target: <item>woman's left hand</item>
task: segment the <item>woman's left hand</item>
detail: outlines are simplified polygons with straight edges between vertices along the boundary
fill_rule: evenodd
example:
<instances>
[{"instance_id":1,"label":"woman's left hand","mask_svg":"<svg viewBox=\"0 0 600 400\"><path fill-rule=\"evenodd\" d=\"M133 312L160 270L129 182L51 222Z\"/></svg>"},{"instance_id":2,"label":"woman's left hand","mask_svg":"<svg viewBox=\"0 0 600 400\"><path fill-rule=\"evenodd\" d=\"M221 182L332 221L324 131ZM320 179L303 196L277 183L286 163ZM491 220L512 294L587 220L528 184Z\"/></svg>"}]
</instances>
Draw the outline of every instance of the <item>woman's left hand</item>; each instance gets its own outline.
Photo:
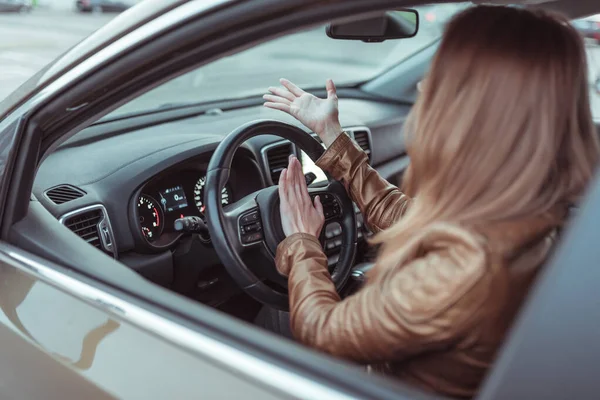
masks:
<instances>
[{"instance_id":1,"label":"woman's left hand","mask_svg":"<svg viewBox=\"0 0 600 400\"><path fill-rule=\"evenodd\" d=\"M279 182L280 210L283 230L287 237L296 233L305 233L313 235L318 238L325 220L322 205L318 196L316 196L313 204L309 195L305 178L302 172L302 167L297 157L291 156L289 162L288 168L283 170L280 177Z\"/></svg>"}]
</instances>

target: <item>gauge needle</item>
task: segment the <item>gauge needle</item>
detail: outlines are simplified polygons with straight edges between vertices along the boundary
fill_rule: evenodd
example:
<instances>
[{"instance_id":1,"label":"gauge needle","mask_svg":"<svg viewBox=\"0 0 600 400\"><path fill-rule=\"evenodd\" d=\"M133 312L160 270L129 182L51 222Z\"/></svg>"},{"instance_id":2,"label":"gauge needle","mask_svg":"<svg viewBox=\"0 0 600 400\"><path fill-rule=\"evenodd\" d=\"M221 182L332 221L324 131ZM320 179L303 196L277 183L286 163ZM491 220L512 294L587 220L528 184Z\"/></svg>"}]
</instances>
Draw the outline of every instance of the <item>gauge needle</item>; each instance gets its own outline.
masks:
<instances>
[{"instance_id":1,"label":"gauge needle","mask_svg":"<svg viewBox=\"0 0 600 400\"><path fill-rule=\"evenodd\" d=\"M166 212L166 204L167 202L165 198L163 197L162 193L159 193L161 198L161 203L163 207L165 210Z\"/></svg>"}]
</instances>

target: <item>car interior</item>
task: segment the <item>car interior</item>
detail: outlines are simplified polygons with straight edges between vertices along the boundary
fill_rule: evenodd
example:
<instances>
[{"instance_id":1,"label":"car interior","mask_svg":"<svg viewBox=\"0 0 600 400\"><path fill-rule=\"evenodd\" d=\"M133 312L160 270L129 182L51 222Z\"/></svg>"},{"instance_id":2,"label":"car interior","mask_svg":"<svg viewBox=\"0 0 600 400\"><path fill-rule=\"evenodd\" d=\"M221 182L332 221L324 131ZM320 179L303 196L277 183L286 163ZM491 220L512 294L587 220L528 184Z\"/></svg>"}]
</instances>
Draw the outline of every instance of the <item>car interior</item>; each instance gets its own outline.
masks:
<instances>
[{"instance_id":1,"label":"car interior","mask_svg":"<svg viewBox=\"0 0 600 400\"><path fill-rule=\"evenodd\" d=\"M136 282L138 278L251 324L260 324L259 319L265 318L263 304L241 287L226 267L214 245L214 238L223 233L211 231L207 215L212 205L206 192L218 190L210 185L209 167L218 147L240 127L253 127L252 136L234 150L228 175L218 188L220 203L224 213L259 192L275 185L291 154L299 156L311 188L317 190L327 184L328 178L315 164L314 156L304 146L289 140L280 125L260 121L279 121L298 130L307 131L296 120L283 113L263 107L262 94L282 76L299 82L308 92L325 97L325 79L331 77L338 85L340 120L344 129L368 155L370 164L386 179L399 185L409 161L403 142L402 130L404 122L418 93L417 86L425 74L438 45L444 22L462 7L472 6L471 2L453 4L447 9L433 5L414 7L419 13L418 33L376 40L376 33L369 31L364 16L336 25L322 24L281 36L196 68L131 100L56 146L46 156L36 173L27 217L13 226L11 234L14 243L46 258L79 270L83 259L90 265L111 265L104 270L95 272L95 277ZM369 245L368 238L372 235L359 210L354 206L352 222L356 227L356 253L340 292L350 294L362 281L365 272L376 258L377 249ZM331 273L335 271L345 247L344 231L348 225L335 217L333 210L320 238L327 255ZM313 66L269 46L278 41L297 41L311 37L324 46ZM244 262L261 283L276 291L285 292L285 285L255 252L273 251L266 246L244 255ZM241 245L263 243L263 227L255 225L253 212L238 213ZM232 87L223 90L214 76L215 71L223 71L237 65L240 71L231 70ZM575 6L570 11L565 2L560 2L560 9L580 18L582 11ZM336 58L335 63L357 64L337 70L337 65L326 57ZM359 65L358 59L373 57L372 65ZM347 54L350 43L360 49L355 56ZM250 75L264 68L273 69L261 76ZM388 31L379 35L394 35Z\"/></svg>"}]
</instances>

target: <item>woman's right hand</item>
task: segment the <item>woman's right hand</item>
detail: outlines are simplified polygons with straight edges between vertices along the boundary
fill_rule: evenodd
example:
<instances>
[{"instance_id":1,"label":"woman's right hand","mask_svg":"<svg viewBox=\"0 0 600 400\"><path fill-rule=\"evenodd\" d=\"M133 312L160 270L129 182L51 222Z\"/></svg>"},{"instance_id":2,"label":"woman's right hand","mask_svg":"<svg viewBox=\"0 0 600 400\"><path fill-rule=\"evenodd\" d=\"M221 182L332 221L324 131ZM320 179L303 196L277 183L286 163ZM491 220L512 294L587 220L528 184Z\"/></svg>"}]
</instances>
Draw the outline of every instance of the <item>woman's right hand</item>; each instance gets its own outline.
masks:
<instances>
[{"instance_id":1,"label":"woman's right hand","mask_svg":"<svg viewBox=\"0 0 600 400\"><path fill-rule=\"evenodd\" d=\"M327 95L327 99L322 99L304 91L291 82L285 79L279 79L284 88L272 87L268 89L271 94L267 94L262 97L266 100L263 106L283 111L291 115L318 135L328 148L342 132L338 117L338 100L334 83L330 78L326 83Z\"/></svg>"}]
</instances>

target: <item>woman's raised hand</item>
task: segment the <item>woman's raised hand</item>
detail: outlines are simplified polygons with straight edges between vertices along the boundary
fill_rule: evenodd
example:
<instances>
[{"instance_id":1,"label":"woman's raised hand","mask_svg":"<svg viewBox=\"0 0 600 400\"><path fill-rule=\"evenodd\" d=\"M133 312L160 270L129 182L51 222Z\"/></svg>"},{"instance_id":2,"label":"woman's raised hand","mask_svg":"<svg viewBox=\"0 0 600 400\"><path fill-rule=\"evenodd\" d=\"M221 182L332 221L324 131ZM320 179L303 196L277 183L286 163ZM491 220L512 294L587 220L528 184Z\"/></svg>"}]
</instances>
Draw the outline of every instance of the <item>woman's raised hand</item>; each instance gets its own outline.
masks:
<instances>
[{"instance_id":1,"label":"woman's raised hand","mask_svg":"<svg viewBox=\"0 0 600 400\"><path fill-rule=\"evenodd\" d=\"M283 87L269 87L270 94L262 96L266 101L263 106L283 111L291 115L318 135L327 148L337 138L342 131L338 116L338 100L334 83L330 78L326 83L327 95L327 99L322 99L304 91L293 83L285 79L279 79Z\"/></svg>"}]
</instances>

